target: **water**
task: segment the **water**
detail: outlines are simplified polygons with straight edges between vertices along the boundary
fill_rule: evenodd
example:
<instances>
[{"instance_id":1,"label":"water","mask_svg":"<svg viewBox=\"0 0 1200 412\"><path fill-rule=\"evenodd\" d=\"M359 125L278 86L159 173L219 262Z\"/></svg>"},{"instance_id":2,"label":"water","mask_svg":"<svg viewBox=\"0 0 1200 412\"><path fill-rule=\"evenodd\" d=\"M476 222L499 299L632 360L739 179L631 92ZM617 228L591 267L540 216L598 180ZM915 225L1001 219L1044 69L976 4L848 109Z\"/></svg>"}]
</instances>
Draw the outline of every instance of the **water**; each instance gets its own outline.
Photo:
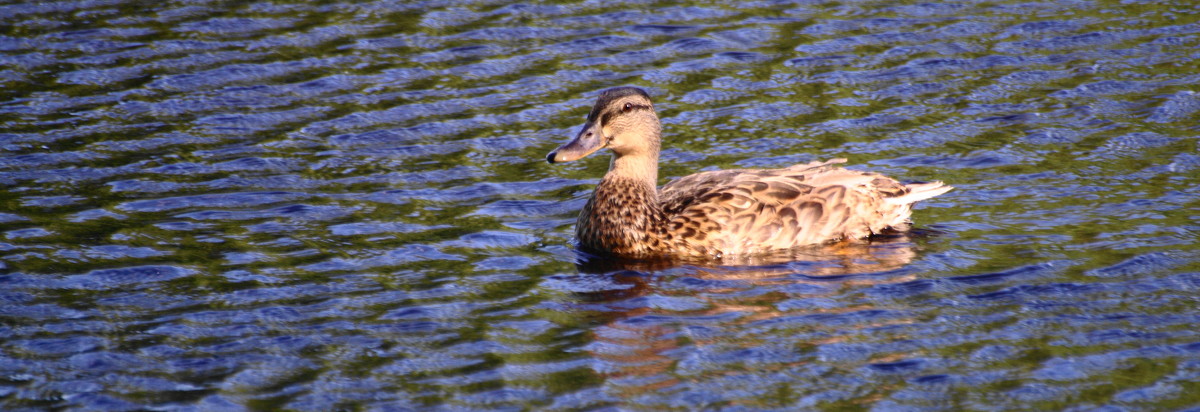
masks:
<instances>
[{"instance_id":1,"label":"water","mask_svg":"<svg viewBox=\"0 0 1200 412\"><path fill-rule=\"evenodd\" d=\"M1200 93L1200 7L1185 1L746 2L642 5L604 1L536 4L489 2L133 2L91 0L0 4L0 409L163 410L277 409L308 410L845 409L1181 409L1200 405L1200 247ZM917 231L755 260L716 263L622 262L591 258L571 248L574 217L608 163L603 155L564 165L547 165L543 157L579 127L598 91L621 84L649 89L664 120L663 179L716 168L775 167L835 157L906 180L944 180L958 189L917 207Z\"/></svg>"}]
</instances>

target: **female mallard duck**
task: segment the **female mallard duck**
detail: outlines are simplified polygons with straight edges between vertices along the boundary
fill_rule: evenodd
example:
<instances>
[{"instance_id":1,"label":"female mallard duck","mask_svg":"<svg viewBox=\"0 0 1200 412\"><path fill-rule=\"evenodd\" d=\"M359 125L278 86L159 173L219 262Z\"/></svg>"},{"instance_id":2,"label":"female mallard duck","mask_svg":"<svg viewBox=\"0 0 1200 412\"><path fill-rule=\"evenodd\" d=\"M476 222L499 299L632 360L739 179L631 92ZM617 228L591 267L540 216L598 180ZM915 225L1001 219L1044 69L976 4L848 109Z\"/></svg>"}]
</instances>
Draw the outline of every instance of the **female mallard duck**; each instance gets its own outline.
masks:
<instances>
[{"instance_id":1,"label":"female mallard duck","mask_svg":"<svg viewBox=\"0 0 1200 412\"><path fill-rule=\"evenodd\" d=\"M607 146L614 153L609 169L582 210L577 222L576 235L582 247L593 251L630 257L671 256L719 256L755 254L844 239L860 239L889 228L901 229L908 225L912 203L943 194L953 188L940 182L904 184L880 174L848 170L830 165L845 162L845 158L769 170L727 170L703 172L681 178L656 189L661 126L647 92L631 86L603 90L577 137L547 155L549 163L575 161Z\"/></svg>"}]
</instances>

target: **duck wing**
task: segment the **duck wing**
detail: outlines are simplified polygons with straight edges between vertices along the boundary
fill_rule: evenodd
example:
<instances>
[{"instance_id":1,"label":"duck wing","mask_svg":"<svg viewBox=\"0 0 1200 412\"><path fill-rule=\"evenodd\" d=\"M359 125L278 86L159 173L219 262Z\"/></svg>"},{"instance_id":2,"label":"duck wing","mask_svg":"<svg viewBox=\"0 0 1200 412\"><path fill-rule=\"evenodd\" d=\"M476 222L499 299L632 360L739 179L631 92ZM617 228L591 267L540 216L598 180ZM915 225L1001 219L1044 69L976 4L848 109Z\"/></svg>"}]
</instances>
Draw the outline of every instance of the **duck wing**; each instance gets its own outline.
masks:
<instances>
[{"instance_id":1,"label":"duck wing","mask_svg":"<svg viewBox=\"0 0 1200 412\"><path fill-rule=\"evenodd\" d=\"M667 227L678 247L702 254L734 254L753 253L849 238L861 238L888 228L907 223L912 202L942 194L952 188L939 182L905 185L880 174L848 170L832 166L846 159L836 159L825 162L814 162L782 169L762 170L728 170L705 172L684 177L662 187L659 195L669 223Z\"/></svg>"}]
</instances>

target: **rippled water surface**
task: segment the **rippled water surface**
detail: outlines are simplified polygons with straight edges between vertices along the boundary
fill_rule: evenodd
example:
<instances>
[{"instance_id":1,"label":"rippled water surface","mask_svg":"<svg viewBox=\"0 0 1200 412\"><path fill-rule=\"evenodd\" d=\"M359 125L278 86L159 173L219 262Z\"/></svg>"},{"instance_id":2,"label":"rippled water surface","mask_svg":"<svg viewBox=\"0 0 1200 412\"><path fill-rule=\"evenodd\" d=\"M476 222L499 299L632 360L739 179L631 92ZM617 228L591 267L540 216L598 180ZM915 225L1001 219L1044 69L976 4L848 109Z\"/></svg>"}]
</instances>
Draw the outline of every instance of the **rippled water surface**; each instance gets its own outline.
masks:
<instances>
[{"instance_id":1,"label":"rippled water surface","mask_svg":"<svg viewBox=\"0 0 1200 412\"><path fill-rule=\"evenodd\" d=\"M0 10L0 409L167 410L627 409L642 410L947 409L1088 409L1107 405L1137 410L1177 410L1200 405L1200 93L1200 7L1189 1L786 1L641 4L601 1L518 4L485 1L375 2L137 2L90 1L8 2ZM785 258L710 263L627 262L590 258L571 247L574 217L609 162L603 154L570 164L547 165L543 156L577 130L599 89L621 85L643 86L654 97L664 123L663 180L714 168L769 167L847 156L851 168L880 171L904 180L945 180L958 190L921 204L913 215L919 230L864 242L805 249Z\"/></svg>"}]
</instances>

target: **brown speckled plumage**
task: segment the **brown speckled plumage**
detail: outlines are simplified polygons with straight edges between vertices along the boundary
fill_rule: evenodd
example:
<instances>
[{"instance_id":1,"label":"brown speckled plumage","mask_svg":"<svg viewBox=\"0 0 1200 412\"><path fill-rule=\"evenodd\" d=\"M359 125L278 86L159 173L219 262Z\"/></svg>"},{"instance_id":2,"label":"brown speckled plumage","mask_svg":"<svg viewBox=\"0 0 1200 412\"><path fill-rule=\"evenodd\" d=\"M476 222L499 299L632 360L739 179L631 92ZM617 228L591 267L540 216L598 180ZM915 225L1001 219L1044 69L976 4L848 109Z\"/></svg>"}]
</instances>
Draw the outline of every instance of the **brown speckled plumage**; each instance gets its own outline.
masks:
<instances>
[{"instance_id":1,"label":"brown speckled plumage","mask_svg":"<svg viewBox=\"0 0 1200 412\"><path fill-rule=\"evenodd\" d=\"M902 229L907 225L912 203L942 194L953 188L938 182L905 185L877 173L852 171L833 166L846 160L838 159L769 170L726 170L698 173L672 181L659 189L655 188L661 128L648 95L640 89L627 87L604 90L588 117L588 121L576 138L548 155L550 163L575 160L607 146L615 153L608 171L579 215L575 232L582 247L595 251L633 257L672 255L695 256L746 255L844 239L859 239L889 228Z\"/></svg>"}]
</instances>

